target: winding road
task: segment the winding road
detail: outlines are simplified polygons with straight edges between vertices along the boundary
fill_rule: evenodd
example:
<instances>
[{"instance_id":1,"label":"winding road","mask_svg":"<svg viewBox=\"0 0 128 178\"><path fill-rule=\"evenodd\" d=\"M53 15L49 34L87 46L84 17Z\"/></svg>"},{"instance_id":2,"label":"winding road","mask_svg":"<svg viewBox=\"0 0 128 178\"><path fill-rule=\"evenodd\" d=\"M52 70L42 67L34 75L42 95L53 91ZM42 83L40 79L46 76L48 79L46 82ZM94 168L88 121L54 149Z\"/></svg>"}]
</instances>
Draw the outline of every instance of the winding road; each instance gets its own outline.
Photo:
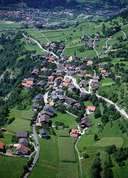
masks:
<instances>
[{"instance_id":1,"label":"winding road","mask_svg":"<svg viewBox=\"0 0 128 178\"><path fill-rule=\"evenodd\" d=\"M126 119L128 119L128 115L126 111L118 106L117 104L107 98L104 97L99 95L100 94L96 94L97 98L101 99L108 103L108 104L113 105L118 112ZM80 87L78 83L77 82L77 81L74 77L70 76L64 76L67 78L71 79L75 87L81 91L79 92L82 92L86 94L92 94L91 87L92 78L89 82L89 90L88 91L85 89Z\"/></svg>"},{"instance_id":2,"label":"winding road","mask_svg":"<svg viewBox=\"0 0 128 178\"><path fill-rule=\"evenodd\" d=\"M36 147L35 148L36 153L30 168L29 167L30 172L31 172L33 168L36 164L39 158L40 147L39 142L38 136L36 130L35 125L32 126L33 137L35 144ZM109 103L109 104L114 106L117 111L126 119L128 119L128 115L124 109L120 108L117 104L110 100L104 97L99 95L100 94L96 94L96 97L103 100L107 103ZM77 81L74 77L69 75L65 75L64 79L65 78L67 78L71 79L75 87L80 90L81 93L90 94L92 94L92 90L91 86L92 80L91 78L89 82L89 87L88 92L85 88L81 88L77 82ZM36 40L30 37L28 37L24 34L23 33L24 38L30 39L33 42L37 44L39 48L43 50L45 52L51 54L57 59L59 59L59 56L58 56L54 53L47 50L42 47L40 43ZM82 178L82 174L83 174L82 170L82 166L80 154L79 150L77 146L79 141L81 137L80 136L75 145L75 149L77 153L79 162L80 173L81 177ZM44 96L44 101L46 104L48 96L48 91ZM24 178L27 178L30 173L29 173L27 174L26 174ZM99 53L96 52L98 57L99 57ZM93 46L94 50L95 50L95 45ZM54 63L58 64L60 63L56 62Z\"/></svg>"}]
</instances>

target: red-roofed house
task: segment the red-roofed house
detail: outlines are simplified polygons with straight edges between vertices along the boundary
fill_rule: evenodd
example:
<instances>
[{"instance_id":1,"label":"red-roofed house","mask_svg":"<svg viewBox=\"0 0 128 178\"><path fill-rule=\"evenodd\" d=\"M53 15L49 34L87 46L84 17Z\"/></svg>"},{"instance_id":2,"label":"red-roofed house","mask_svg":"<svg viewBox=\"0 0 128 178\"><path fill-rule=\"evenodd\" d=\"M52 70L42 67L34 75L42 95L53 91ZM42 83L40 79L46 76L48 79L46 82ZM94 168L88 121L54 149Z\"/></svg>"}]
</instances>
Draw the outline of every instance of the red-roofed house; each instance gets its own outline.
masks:
<instances>
[{"instance_id":1,"label":"red-roofed house","mask_svg":"<svg viewBox=\"0 0 128 178\"><path fill-rule=\"evenodd\" d=\"M32 87L34 83L33 79L29 78L28 79L24 79L22 82L22 86L26 88L32 88Z\"/></svg>"},{"instance_id":2,"label":"red-roofed house","mask_svg":"<svg viewBox=\"0 0 128 178\"><path fill-rule=\"evenodd\" d=\"M87 114L89 114L95 112L96 108L95 106L86 106L86 110Z\"/></svg>"},{"instance_id":3,"label":"red-roofed house","mask_svg":"<svg viewBox=\"0 0 128 178\"><path fill-rule=\"evenodd\" d=\"M5 150L5 144L1 142L0 143L0 152L4 152Z\"/></svg>"},{"instance_id":4,"label":"red-roofed house","mask_svg":"<svg viewBox=\"0 0 128 178\"><path fill-rule=\"evenodd\" d=\"M80 135L79 131L80 130L76 129L73 128L70 133L70 136L74 138L78 138Z\"/></svg>"}]
</instances>

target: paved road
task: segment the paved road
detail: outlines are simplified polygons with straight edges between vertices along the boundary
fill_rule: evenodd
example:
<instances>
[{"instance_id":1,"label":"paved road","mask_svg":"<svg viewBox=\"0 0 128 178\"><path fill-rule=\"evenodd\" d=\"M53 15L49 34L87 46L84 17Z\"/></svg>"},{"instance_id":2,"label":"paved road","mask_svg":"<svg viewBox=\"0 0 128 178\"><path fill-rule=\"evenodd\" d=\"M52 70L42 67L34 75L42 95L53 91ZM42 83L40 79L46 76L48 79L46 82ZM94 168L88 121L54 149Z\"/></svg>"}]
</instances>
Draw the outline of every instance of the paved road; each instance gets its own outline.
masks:
<instances>
[{"instance_id":1,"label":"paved road","mask_svg":"<svg viewBox=\"0 0 128 178\"><path fill-rule=\"evenodd\" d=\"M31 37L26 36L23 32L23 37L30 40L31 41L37 44L40 49L41 49L45 52L52 55L58 59L60 57L55 54L55 53L48 50L44 49L40 43L36 40Z\"/></svg>"},{"instance_id":2,"label":"paved road","mask_svg":"<svg viewBox=\"0 0 128 178\"><path fill-rule=\"evenodd\" d=\"M33 139L34 141L35 155L33 160L32 163L28 169L29 169L29 172L26 173L23 178L27 178L29 176L33 169L36 165L37 162L39 158L40 151L40 147L38 135L36 131L36 128L35 123L32 127Z\"/></svg>"},{"instance_id":3,"label":"paved road","mask_svg":"<svg viewBox=\"0 0 128 178\"><path fill-rule=\"evenodd\" d=\"M107 98L104 97L99 95L100 94L96 94L97 98L99 98L110 104L114 106L117 111L126 119L128 119L128 114L125 110L120 107L115 103ZM75 87L77 88L82 92L87 94L91 94L92 93L91 88L91 82L92 80L89 81L89 90L88 91L85 89L84 88L80 88L80 87L75 78L71 76L64 76L70 78L72 81Z\"/></svg>"}]
</instances>

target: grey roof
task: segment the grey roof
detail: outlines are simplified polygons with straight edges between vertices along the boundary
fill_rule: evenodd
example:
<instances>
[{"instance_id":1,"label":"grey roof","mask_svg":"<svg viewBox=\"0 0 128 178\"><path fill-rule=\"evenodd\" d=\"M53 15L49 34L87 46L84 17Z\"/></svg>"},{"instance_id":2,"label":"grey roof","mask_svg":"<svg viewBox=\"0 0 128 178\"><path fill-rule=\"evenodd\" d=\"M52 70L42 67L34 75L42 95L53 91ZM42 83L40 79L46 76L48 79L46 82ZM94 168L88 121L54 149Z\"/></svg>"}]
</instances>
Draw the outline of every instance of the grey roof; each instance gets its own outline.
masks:
<instances>
[{"instance_id":1,"label":"grey roof","mask_svg":"<svg viewBox=\"0 0 128 178\"><path fill-rule=\"evenodd\" d=\"M28 132L24 131L20 131L22 132L17 132L16 135L17 138L27 138L28 136Z\"/></svg>"},{"instance_id":2,"label":"grey roof","mask_svg":"<svg viewBox=\"0 0 128 178\"><path fill-rule=\"evenodd\" d=\"M43 128L41 129L40 130L40 134L43 135L48 135L47 130Z\"/></svg>"},{"instance_id":3,"label":"grey roof","mask_svg":"<svg viewBox=\"0 0 128 178\"><path fill-rule=\"evenodd\" d=\"M45 105L43 109L43 111L49 112L55 114L55 111L53 107L49 105Z\"/></svg>"},{"instance_id":4,"label":"grey roof","mask_svg":"<svg viewBox=\"0 0 128 178\"><path fill-rule=\"evenodd\" d=\"M42 100L43 99L43 95L41 94L39 94L35 96L34 99L35 100Z\"/></svg>"},{"instance_id":5,"label":"grey roof","mask_svg":"<svg viewBox=\"0 0 128 178\"><path fill-rule=\"evenodd\" d=\"M40 114L40 112L37 118L38 119L40 119L40 122L49 122L50 118L50 116L46 114Z\"/></svg>"},{"instance_id":6,"label":"grey roof","mask_svg":"<svg viewBox=\"0 0 128 178\"><path fill-rule=\"evenodd\" d=\"M18 142L20 144L25 145L23 146L28 146L28 140L25 138L20 138Z\"/></svg>"}]
</instances>

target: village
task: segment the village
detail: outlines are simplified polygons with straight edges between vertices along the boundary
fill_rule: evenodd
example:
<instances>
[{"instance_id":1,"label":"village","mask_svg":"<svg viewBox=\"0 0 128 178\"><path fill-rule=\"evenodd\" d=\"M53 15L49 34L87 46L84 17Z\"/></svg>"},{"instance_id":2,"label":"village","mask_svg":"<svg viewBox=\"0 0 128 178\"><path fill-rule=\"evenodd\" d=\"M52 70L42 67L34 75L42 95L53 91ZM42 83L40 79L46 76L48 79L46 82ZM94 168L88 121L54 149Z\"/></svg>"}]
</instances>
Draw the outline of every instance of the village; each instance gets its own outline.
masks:
<instances>
[{"instance_id":1,"label":"village","mask_svg":"<svg viewBox=\"0 0 128 178\"><path fill-rule=\"evenodd\" d=\"M81 99L86 100L88 94L95 93L98 89L100 85L100 79L107 77L111 74L105 67L100 65L95 62L93 58L81 58L70 56L63 56L57 58L54 54L61 54L65 47L63 43L52 43L52 42L42 47L47 51L53 51L53 55L51 52L45 54L39 58L41 64L38 68L34 68L28 76L22 81L21 85L24 89L29 90L36 88L47 91L45 94L39 93L33 98L33 102L32 109L35 113L35 117L33 118L32 122L36 127L39 137L46 139L50 139L50 135L48 131L50 126L52 128L63 127L62 123L56 123L59 125L52 124L52 121L57 114L58 108L62 112L67 112L72 115L79 119L77 128L71 128L69 131L69 135L75 139L78 139L80 135L84 134L91 125L88 116L96 111L96 105L89 105L85 106L81 103ZM10 156L16 155L23 156L31 156L36 148L33 142L32 135L23 130L16 133L15 139L15 143L10 145L6 145L1 142L0 145L0 149L3 154ZM84 89L89 89L89 93L85 94ZM95 68L98 67L99 74L96 74ZM74 83L74 78L70 76L76 76L76 80ZM38 60L36 56L33 56L34 60ZM80 89L77 85L76 81L79 82ZM51 66L51 68L48 67Z\"/></svg>"}]
</instances>

